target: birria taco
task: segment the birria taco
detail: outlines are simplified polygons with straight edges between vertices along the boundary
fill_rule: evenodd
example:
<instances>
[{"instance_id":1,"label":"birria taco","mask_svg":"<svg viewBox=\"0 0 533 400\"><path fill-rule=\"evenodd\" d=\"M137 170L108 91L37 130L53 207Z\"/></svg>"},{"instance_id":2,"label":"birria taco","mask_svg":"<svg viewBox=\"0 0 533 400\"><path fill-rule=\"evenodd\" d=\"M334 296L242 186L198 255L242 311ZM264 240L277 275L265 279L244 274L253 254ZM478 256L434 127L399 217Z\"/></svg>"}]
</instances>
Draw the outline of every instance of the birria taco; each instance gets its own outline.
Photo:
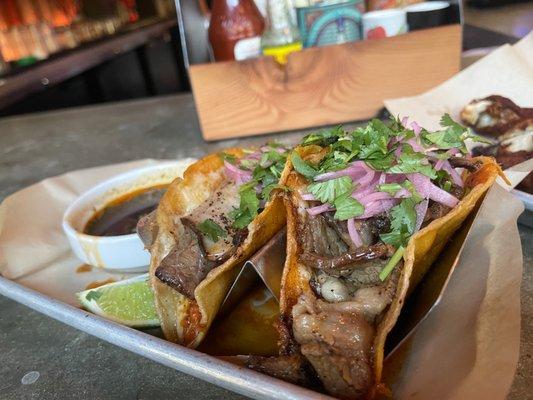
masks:
<instances>
[{"instance_id":1,"label":"birria taco","mask_svg":"<svg viewBox=\"0 0 533 400\"><path fill-rule=\"evenodd\" d=\"M406 296L422 278L450 238L473 209L501 171L492 158L483 157L473 158L466 157L465 139L474 135L446 115L442 118L440 131L430 132L406 120L394 120L388 124L375 119L366 126L347 132L340 128L307 136L291 155L285 182L290 191L286 196L288 240L287 255L282 284L281 307L282 354L307 365L328 392L340 398L352 399L371 398L379 390L383 363L385 339L397 320ZM273 375L285 376L279 371Z\"/></svg>"},{"instance_id":2,"label":"birria taco","mask_svg":"<svg viewBox=\"0 0 533 400\"><path fill-rule=\"evenodd\" d=\"M285 223L285 210L282 199L270 194L276 189L286 162L288 150L281 145L271 144L257 150L229 149L222 153L212 154L196 162L186 170L182 179L175 180L164 195L157 209L139 222L137 231L151 254L150 276L162 329L167 339L190 347L196 347L204 337L238 271L238 267L270 239Z\"/></svg>"}]
</instances>

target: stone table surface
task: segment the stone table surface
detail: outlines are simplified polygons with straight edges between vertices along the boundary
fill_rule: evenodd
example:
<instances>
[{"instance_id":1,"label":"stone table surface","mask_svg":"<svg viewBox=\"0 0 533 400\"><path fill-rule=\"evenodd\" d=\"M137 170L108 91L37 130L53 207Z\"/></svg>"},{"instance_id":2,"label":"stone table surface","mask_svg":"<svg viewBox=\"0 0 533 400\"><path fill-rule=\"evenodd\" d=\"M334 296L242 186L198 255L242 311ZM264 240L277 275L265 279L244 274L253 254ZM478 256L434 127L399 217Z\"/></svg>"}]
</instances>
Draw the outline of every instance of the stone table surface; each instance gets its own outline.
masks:
<instances>
[{"instance_id":1,"label":"stone table surface","mask_svg":"<svg viewBox=\"0 0 533 400\"><path fill-rule=\"evenodd\" d=\"M179 95L108 105L0 119L0 200L12 193L45 178L72 170L145 158L167 158L200 157L207 153L229 146L267 141L268 136L208 143L203 141L191 95ZM103 399L211 399L215 398L236 399L241 396L148 360L42 315L0 295L0 398L5 400L86 398ZM532 398L533 352L533 230L524 226L519 226L524 252L524 275L522 289L522 326L520 362L509 398L514 400ZM278 140L291 140L301 136L302 131L275 135ZM25 375L32 370L40 373L37 380L35 374Z\"/></svg>"}]
</instances>

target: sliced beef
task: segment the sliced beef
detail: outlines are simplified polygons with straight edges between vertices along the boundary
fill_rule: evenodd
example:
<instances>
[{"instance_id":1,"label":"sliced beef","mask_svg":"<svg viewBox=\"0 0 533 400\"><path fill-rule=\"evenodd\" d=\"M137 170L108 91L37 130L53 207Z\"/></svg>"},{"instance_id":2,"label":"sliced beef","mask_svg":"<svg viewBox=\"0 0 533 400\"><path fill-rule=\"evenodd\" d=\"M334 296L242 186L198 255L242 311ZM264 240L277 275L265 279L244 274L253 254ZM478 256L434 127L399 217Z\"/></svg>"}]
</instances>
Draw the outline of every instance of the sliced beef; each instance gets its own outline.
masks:
<instances>
[{"instance_id":1,"label":"sliced beef","mask_svg":"<svg viewBox=\"0 0 533 400\"><path fill-rule=\"evenodd\" d=\"M312 386L315 380L313 371L308 362L304 357L298 354L293 355L284 355L272 357L251 356L248 360L246 364L247 367L254 370L282 380L302 386Z\"/></svg>"},{"instance_id":2,"label":"sliced beef","mask_svg":"<svg viewBox=\"0 0 533 400\"><path fill-rule=\"evenodd\" d=\"M370 226L370 228L375 240L377 240L380 234L390 232L390 217L386 213L382 213L375 216L367 220Z\"/></svg>"},{"instance_id":3,"label":"sliced beef","mask_svg":"<svg viewBox=\"0 0 533 400\"><path fill-rule=\"evenodd\" d=\"M348 230L346 221L341 221L334 219L334 214L329 212L322 215L329 227L333 229L338 236L351 251L356 250L356 246L351 239ZM362 240L363 245L366 246L371 245L375 239L372 223L368 220L355 221L356 228Z\"/></svg>"},{"instance_id":4,"label":"sliced beef","mask_svg":"<svg viewBox=\"0 0 533 400\"><path fill-rule=\"evenodd\" d=\"M358 268L351 270L349 276L346 277L350 282L358 288L362 286L375 285L382 283L378 275L388 262L388 259L379 259L366 263L364 268Z\"/></svg>"},{"instance_id":5,"label":"sliced beef","mask_svg":"<svg viewBox=\"0 0 533 400\"><path fill-rule=\"evenodd\" d=\"M153 244L157 235L158 231L158 227L156 217L157 210L153 210L153 211L143 217L138 221L137 226L137 232L146 249L149 249Z\"/></svg>"},{"instance_id":6,"label":"sliced beef","mask_svg":"<svg viewBox=\"0 0 533 400\"><path fill-rule=\"evenodd\" d=\"M179 239L176 244L166 257L161 262L155 272L155 276L160 280L190 299L194 299L194 291L200 282L205 278L209 271L217 265L216 263L207 259L202 239L192 222L182 217L181 222L182 227Z\"/></svg>"},{"instance_id":7,"label":"sliced beef","mask_svg":"<svg viewBox=\"0 0 533 400\"><path fill-rule=\"evenodd\" d=\"M294 336L300 347L300 351L309 361L327 390L334 395L341 398L359 398L365 395L374 382L373 371L373 343L377 324L391 303L395 293L402 265L398 265L385 282L380 282L372 285L360 287L348 301L329 302L314 298L311 294L302 294L292 311L292 324Z\"/></svg>"},{"instance_id":8,"label":"sliced beef","mask_svg":"<svg viewBox=\"0 0 533 400\"><path fill-rule=\"evenodd\" d=\"M304 252L300 255L299 260L302 263L314 269L327 270L336 270L350 268L355 268L362 264L372 260L389 258L393 255L395 250L393 246L382 243L376 243L378 244L359 248L354 252L346 252L340 255L320 255L316 253Z\"/></svg>"},{"instance_id":9,"label":"sliced beef","mask_svg":"<svg viewBox=\"0 0 533 400\"><path fill-rule=\"evenodd\" d=\"M325 216L321 215L313 216L309 216L304 209L300 219L299 230L301 233L300 239L303 247L307 252L326 255L339 255L344 253L348 250L348 246L336 230L329 225Z\"/></svg>"},{"instance_id":10,"label":"sliced beef","mask_svg":"<svg viewBox=\"0 0 533 400\"><path fill-rule=\"evenodd\" d=\"M206 219L210 219L226 231L227 236L214 242L206 236L200 235L209 258L215 261L225 259L230 255L234 247L235 236L239 236L236 241L242 240L242 232L240 233L232 226L233 222L228 216L232 210L239 207L240 197L237 184L228 181L224 183L207 199L199 206L194 209L186 218L196 225L203 223Z\"/></svg>"},{"instance_id":11,"label":"sliced beef","mask_svg":"<svg viewBox=\"0 0 533 400\"><path fill-rule=\"evenodd\" d=\"M302 296L293 309L293 333L300 346L301 352L310 362L326 389L334 395L343 398L357 398L363 396L373 383L372 364L372 344L375 332L374 327L366 321L362 314L327 309L323 311L322 306L328 304L319 300L315 301L308 296Z\"/></svg>"},{"instance_id":12,"label":"sliced beef","mask_svg":"<svg viewBox=\"0 0 533 400\"><path fill-rule=\"evenodd\" d=\"M422 226L424 227L432 221L440 218L444 216L449 212L450 212L452 208L437 202L430 200L429 203L427 212ZM453 184L450 193L458 199L462 199L465 193L465 189Z\"/></svg>"},{"instance_id":13,"label":"sliced beef","mask_svg":"<svg viewBox=\"0 0 533 400\"><path fill-rule=\"evenodd\" d=\"M427 224L434 220L442 217L448 213L451 209L451 208L440 203L434 201L430 201L424 220L423 224Z\"/></svg>"}]
</instances>

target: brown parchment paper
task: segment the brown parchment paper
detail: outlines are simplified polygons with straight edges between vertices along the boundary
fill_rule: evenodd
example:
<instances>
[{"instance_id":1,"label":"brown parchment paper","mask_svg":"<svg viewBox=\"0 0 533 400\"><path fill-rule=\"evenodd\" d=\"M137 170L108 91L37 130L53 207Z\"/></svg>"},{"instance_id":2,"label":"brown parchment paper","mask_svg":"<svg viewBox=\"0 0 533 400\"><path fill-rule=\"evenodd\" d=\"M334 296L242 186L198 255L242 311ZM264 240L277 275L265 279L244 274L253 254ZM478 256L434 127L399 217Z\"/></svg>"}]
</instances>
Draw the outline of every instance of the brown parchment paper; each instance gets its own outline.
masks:
<instances>
[{"instance_id":1,"label":"brown parchment paper","mask_svg":"<svg viewBox=\"0 0 533 400\"><path fill-rule=\"evenodd\" d=\"M472 227L461 256L439 303L386 361L386 371L395 399L504 399L511 383L517 363L520 329L520 287L522 268L522 250L516 224L517 218L523 207L519 201L496 184L489 192ZM152 159L128 163L77 171L45 180L9 196L0 206L0 274L21 284L69 304L77 305L74 294L93 282L109 279L119 280L128 276L95 269L80 274L75 270L82 264L71 253L61 228L62 213L75 197L101 181L119 173L158 162Z\"/></svg>"},{"instance_id":2,"label":"brown parchment paper","mask_svg":"<svg viewBox=\"0 0 533 400\"><path fill-rule=\"evenodd\" d=\"M523 261L516 219L523 210L521 202L496 183L489 191L468 234L464 246L439 302L424 319L385 361L385 380L392 389L395 399L439 399L470 400L505 399L512 382L518 361L520 332L520 289Z\"/></svg>"},{"instance_id":3,"label":"brown parchment paper","mask_svg":"<svg viewBox=\"0 0 533 400\"><path fill-rule=\"evenodd\" d=\"M455 120L459 120L460 110L472 100L494 94L498 94L509 98L522 107L533 107L533 32L531 32L514 46L508 45L502 46L460 72L445 82L429 91L417 96L385 100L385 106L393 116L408 116L427 129L439 129L439 120L444 113L449 113Z\"/></svg>"},{"instance_id":4,"label":"brown parchment paper","mask_svg":"<svg viewBox=\"0 0 533 400\"><path fill-rule=\"evenodd\" d=\"M72 253L61 226L64 211L79 195L101 182L113 176L139 168L158 164L164 160L142 160L69 172L63 175L46 179L7 197L0 206L0 275L16 281L26 286L72 305L77 305L75 293L85 289L88 284L108 280L118 280L134 275L111 273L95 267L86 272L76 272L77 268L83 264ZM191 162L191 159L183 159L184 165Z\"/></svg>"}]
</instances>

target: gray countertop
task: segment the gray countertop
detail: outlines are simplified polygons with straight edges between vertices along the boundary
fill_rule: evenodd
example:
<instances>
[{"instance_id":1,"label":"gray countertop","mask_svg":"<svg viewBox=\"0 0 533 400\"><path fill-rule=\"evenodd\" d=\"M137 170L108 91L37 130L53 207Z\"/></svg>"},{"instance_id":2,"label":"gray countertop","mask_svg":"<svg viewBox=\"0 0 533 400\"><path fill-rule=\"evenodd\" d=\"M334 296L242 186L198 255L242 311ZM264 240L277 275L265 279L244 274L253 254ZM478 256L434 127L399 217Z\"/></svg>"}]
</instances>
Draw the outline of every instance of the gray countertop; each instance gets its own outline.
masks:
<instances>
[{"instance_id":1,"label":"gray countertop","mask_svg":"<svg viewBox=\"0 0 533 400\"><path fill-rule=\"evenodd\" d=\"M76 169L145 158L169 158L198 157L221 148L236 145L236 140L209 143L203 142L191 94L130 102L9 118L0 120L0 200L20 189L48 177ZM55 399L78 398L113 399L173 399L180 398L209 399L216 398L237 399L241 396L160 365L55 321L8 299L0 295L0 399ZM529 399L532 392L533 356L533 230L520 225L520 232L524 253L524 277L522 289L522 328L520 361L509 399ZM276 135L276 139L289 141L301 136L301 131ZM239 145L266 141L269 136L239 140ZM30 375L23 378L29 371L37 371L40 377L33 383Z\"/></svg>"}]
</instances>

